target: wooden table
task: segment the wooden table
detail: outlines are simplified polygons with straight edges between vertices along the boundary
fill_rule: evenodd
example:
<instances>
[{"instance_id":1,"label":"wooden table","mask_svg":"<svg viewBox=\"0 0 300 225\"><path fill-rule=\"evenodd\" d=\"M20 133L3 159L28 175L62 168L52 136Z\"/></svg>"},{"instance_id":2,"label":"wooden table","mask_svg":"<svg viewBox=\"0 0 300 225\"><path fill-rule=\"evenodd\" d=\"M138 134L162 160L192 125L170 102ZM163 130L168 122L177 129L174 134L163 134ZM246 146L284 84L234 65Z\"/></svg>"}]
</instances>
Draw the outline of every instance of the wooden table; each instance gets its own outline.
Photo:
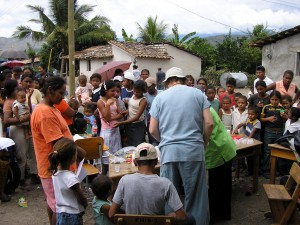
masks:
<instances>
[{"instance_id":1,"label":"wooden table","mask_svg":"<svg viewBox=\"0 0 300 225\"><path fill-rule=\"evenodd\" d=\"M253 141L254 142L250 144L244 143L240 143L240 141L237 145L237 154L235 158L233 159L240 159L245 157L252 156L253 158L253 191L254 193L257 192L258 188L258 181L259 163L259 159L261 148L262 142L258 141L259 140L252 139ZM244 138L245 140L245 137L241 137Z\"/></svg>"},{"instance_id":2,"label":"wooden table","mask_svg":"<svg viewBox=\"0 0 300 225\"><path fill-rule=\"evenodd\" d=\"M270 152L271 167L270 170L270 184L275 184L275 178L276 168L277 158L281 158L294 161L298 161L297 158L297 156L299 160L299 155L295 152L294 152L290 149L282 146L278 144L269 144Z\"/></svg>"}]
</instances>

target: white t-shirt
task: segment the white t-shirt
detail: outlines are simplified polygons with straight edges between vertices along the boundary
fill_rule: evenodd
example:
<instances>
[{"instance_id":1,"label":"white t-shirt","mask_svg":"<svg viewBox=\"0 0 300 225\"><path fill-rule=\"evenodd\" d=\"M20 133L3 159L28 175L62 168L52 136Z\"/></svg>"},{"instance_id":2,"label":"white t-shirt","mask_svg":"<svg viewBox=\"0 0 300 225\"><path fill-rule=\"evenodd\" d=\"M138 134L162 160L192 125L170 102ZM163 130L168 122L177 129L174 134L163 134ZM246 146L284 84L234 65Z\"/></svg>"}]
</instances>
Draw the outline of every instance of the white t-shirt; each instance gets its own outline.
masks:
<instances>
[{"instance_id":1,"label":"white t-shirt","mask_svg":"<svg viewBox=\"0 0 300 225\"><path fill-rule=\"evenodd\" d=\"M233 131L235 130L238 125L242 123L246 123L248 116L248 111L246 108L245 111L241 114L238 110L238 108L237 108L233 111L232 116L232 121ZM241 134L245 134L245 129L246 128L242 127L237 131Z\"/></svg>"},{"instance_id":2,"label":"white t-shirt","mask_svg":"<svg viewBox=\"0 0 300 225\"><path fill-rule=\"evenodd\" d=\"M82 205L78 202L76 197L72 189L69 189L73 186L78 183L80 183L76 175L72 172L68 170L58 170L52 177L54 189L56 204L56 209L57 213L63 213L61 212L72 214L77 214L83 211L84 211L84 209Z\"/></svg>"},{"instance_id":3,"label":"white t-shirt","mask_svg":"<svg viewBox=\"0 0 300 225\"><path fill-rule=\"evenodd\" d=\"M266 76L264 80L263 81L265 82L267 86L275 82L272 81L274 80L272 80ZM255 86L257 81L261 80L257 78L254 80L254 94L257 94L258 93L256 87ZM270 95L270 93L274 90L271 90L266 93Z\"/></svg>"}]
</instances>

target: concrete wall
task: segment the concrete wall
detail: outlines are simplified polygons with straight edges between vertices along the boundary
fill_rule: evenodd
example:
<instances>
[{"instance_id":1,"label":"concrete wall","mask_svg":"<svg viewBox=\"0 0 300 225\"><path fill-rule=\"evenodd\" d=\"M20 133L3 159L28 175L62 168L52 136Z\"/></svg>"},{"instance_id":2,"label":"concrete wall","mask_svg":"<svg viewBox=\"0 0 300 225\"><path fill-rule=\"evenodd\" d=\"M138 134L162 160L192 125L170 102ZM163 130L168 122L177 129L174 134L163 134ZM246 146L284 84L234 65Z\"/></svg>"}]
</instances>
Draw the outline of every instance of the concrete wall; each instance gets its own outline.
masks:
<instances>
[{"instance_id":1,"label":"concrete wall","mask_svg":"<svg viewBox=\"0 0 300 225\"><path fill-rule=\"evenodd\" d=\"M181 67L185 75L189 74L194 75L195 79L199 78L201 71L201 59L198 57L188 53L184 51L169 45L166 45L167 50L168 54L173 58L169 59L156 59L140 58L136 58L136 63L140 71L143 69L148 69L150 72L150 76L155 77L158 67L162 68L162 71L166 72L169 68L174 67ZM80 60L80 73L84 74L90 77L94 71L104 65L103 62L118 61L129 61L134 62L134 57L129 55L128 53L117 47L112 46L113 58L105 60L101 59L95 59L91 60L91 71L87 71L87 60ZM133 62L129 70L132 71Z\"/></svg>"},{"instance_id":2,"label":"concrete wall","mask_svg":"<svg viewBox=\"0 0 300 225\"><path fill-rule=\"evenodd\" d=\"M262 50L262 64L266 69L266 73L272 80L277 81L282 79L283 74L285 70L292 70L295 74L294 81L300 88L300 34L297 34L290 37L283 39L271 44L264 46Z\"/></svg>"}]
</instances>

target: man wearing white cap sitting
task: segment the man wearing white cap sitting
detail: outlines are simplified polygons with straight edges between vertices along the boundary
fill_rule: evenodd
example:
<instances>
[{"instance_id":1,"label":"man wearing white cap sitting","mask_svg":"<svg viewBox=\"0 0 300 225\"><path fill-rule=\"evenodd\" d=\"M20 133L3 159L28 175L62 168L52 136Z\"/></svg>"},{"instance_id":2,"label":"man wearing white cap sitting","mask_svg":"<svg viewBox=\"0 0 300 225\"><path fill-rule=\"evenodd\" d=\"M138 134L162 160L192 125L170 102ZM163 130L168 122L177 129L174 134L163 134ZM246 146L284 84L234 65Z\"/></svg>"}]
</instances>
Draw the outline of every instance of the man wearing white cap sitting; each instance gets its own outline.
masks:
<instances>
[{"instance_id":1,"label":"man wearing white cap sitting","mask_svg":"<svg viewBox=\"0 0 300 225\"><path fill-rule=\"evenodd\" d=\"M180 68L173 67L166 72L165 86L168 89L156 96L153 102L150 111L151 118L150 121L150 134L160 142L159 146L161 153L161 164L160 175L171 180L180 194L184 194L185 199L184 204L184 208L186 212L192 214L195 218L197 225L205 225L209 224L209 212L208 193L206 180L204 148L207 144L213 128L213 121L209 111L210 104L207 100L206 96L199 90L185 85L185 76Z\"/></svg>"}]
</instances>

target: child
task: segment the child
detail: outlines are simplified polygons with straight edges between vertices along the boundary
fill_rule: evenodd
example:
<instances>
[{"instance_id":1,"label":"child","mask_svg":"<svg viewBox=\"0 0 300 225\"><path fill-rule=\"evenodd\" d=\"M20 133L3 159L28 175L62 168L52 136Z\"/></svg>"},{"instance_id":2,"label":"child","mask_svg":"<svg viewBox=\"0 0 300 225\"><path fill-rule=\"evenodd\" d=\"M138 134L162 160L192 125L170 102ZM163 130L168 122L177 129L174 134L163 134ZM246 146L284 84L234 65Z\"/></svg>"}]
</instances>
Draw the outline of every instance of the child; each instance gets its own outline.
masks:
<instances>
[{"instance_id":1,"label":"child","mask_svg":"<svg viewBox=\"0 0 300 225\"><path fill-rule=\"evenodd\" d=\"M122 116L120 108L118 102L115 97L116 85L113 80L106 80L102 85L100 91L101 98L99 100L97 104L101 120L101 129L100 136L104 138L105 144L110 147L109 151L112 155L121 148L121 139L120 135L119 128L115 126L117 122Z\"/></svg>"},{"instance_id":2,"label":"child","mask_svg":"<svg viewBox=\"0 0 300 225\"><path fill-rule=\"evenodd\" d=\"M205 92L207 85L207 80L204 78L199 78L197 81L197 86L198 84L201 88L203 92Z\"/></svg>"},{"instance_id":3,"label":"child","mask_svg":"<svg viewBox=\"0 0 300 225\"><path fill-rule=\"evenodd\" d=\"M133 95L133 89L134 79L135 79L133 74L130 72L125 72L124 77L122 82L123 88L121 90L121 98L125 104L126 107L128 107L128 104L129 100Z\"/></svg>"},{"instance_id":4,"label":"child","mask_svg":"<svg viewBox=\"0 0 300 225\"><path fill-rule=\"evenodd\" d=\"M237 107L238 109L238 102L239 98L243 95L239 92L235 93L234 94L234 106L232 106L232 108L234 111Z\"/></svg>"},{"instance_id":5,"label":"child","mask_svg":"<svg viewBox=\"0 0 300 225\"><path fill-rule=\"evenodd\" d=\"M97 103L97 102L100 98L100 91L101 87L99 86L101 82L101 75L98 73L93 73L90 78L90 82L92 86L92 89L91 102L95 107L96 109Z\"/></svg>"},{"instance_id":6,"label":"child","mask_svg":"<svg viewBox=\"0 0 300 225\"><path fill-rule=\"evenodd\" d=\"M14 117L20 120L21 118L30 114L32 110L31 105L31 97L33 93L33 89L31 89L29 90L28 103L26 103L26 94L24 90L20 88L17 88L15 94L16 92L16 99L13 103L13 113ZM26 140L28 137L29 139L30 133L29 121L25 122L24 122L21 124L24 129Z\"/></svg>"},{"instance_id":7,"label":"child","mask_svg":"<svg viewBox=\"0 0 300 225\"><path fill-rule=\"evenodd\" d=\"M87 124L87 120L83 118L77 117L76 119L75 117L73 124L74 122L73 134L77 134L83 137L86 137Z\"/></svg>"},{"instance_id":8,"label":"child","mask_svg":"<svg viewBox=\"0 0 300 225\"><path fill-rule=\"evenodd\" d=\"M245 133L245 130L242 125L246 122L248 117L248 113L246 109L248 103L247 100L246 96L242 96L244 95L240 96L237 102L237 108L233 111L232 116L232 126L233 134L244 133Z\"/></svg>"},{"instance_id":9,"label":"child","mask_svg":"<svg viewBox=\"0 0 300 225\"><path fill-rule=\"evenodd\" d=\"M186 85L192 87L194 86L194 83L195 81L192 75L188 75L184 76L186 77Z\"/></svg>"},{"instance_id":10,"label":"child","mask_svg":"<svg viewBox=\"0 0 300 225\"><path fill-rule=\"evenodd\" d=\"M56 203L56 224L62 225L65 224L75 224L79 225L83 224L82 213L89 203L80 188L80 182L77 177L70 169L71 164L75 162L77 155L77 145L71 140L66 138L62 138L55 143L53 147L53 151L49 154L48 158L50 162L50 168L49 168L53 175L52 176L54 190Z\"/></svg>"},{"instance_id":11,"label":"child","mask_svg":"<svg viewBox=\"0 0 300 225\"><path fill-rule=\"evenodd\" d=\"M255 87L257 91L257 93L253 95L248 99L249 105L249 106L254 107L258 110L258 118L260 118L260 115L263 107L266 105L270 104L270 100L269 96L266 92L267 85L266 85L265 81L260 81L260 80L256 82Z\"/></svg>"},{"instance_id":12,"label":"child","mask_svg":"<svg viewBox=\"0 0 300 225\"><path fill-rule=\"evenodd\" d=\"M264 172L263 176L268 179L269 179L270 175L270 150L268 145L272 143L277 139L282 136L284 128L284 124L286 119L286 114L284 113L284 109L280 104L281 98L281 94L277 91L273 91L270 95L270 104L265 106L264 107L261 114L261 121L265 124L264 145L264 163L263 161Z\"/></svg>"},{"instance_id":13,"label":"child","mask_svg":"<svg viewBox=\"0 0 300 225\"><path fill-rule=\"evenodd\" d=\"M38 79L34 78L33 83L33 87L34 89L38 89L39 91L40 87L40 84Z\"/></svg>"},{"instance_id":14,"label":"child","mask_svg":"<svg viewBox=\"0 0 300 225\"><path fill-rule=\"evenodd\" d=\"M217 90L217 99L219 99L221 95L225 94L226 92L225 88L221 87L218 87Z\"/></svg>"},{"instance_id":15,"label":"child","mask_svg":"<svg viewBox=\"0 0 300 225\"><path fill-rule=\"evenodd\" d=\"M138 172L133 174L126 175L121 178L114 196L112 205L109 211L109 218L112 218L119 210L122 204L126 214L162 215L165 215L165 206L167 205L172 213L168 214L179 220L184 220L188 218L184 210L176 189L172 183L167 179L154 174L153 172L158 161L156 150L153 145L147 143L139 144L134 152L134 161L136 166L138 166Z\"/></svg>"},{"instance_id":16,"label":"child","mask_svg":"<svg viewBox=\"0 0 300 225\"><path fill-rule=\"evenodd\" d=\"M229 96L224 96L222 99L222 106L219 110L219 116L223 123L227 131L231 131L232 127L232 111L233 111L231 107L231 98L230 100Z\"/></svg>"},{"instance_id":17,"label":"child","mask_svg":"<svg viewBox=\"0 0 300 225\"><path fill-rule=\"evenodd\" d=\"M231 106L232 108L235 104L234 99L234 94L235 94L234 90L236 87L236 81L235 79L231 77L226 80L226 93L220 96L219 97L220 102L222 103L222 98L226 95L228 95L231 100Z\"/></svg>"},{"instance_id":18,"label":"child","mask_svg":"<svg viewBox=\"0 0 300 225\"><path fill-rule=\"evenodd\" d=\"M112 180L107 176L103 175L99 175L93 179L91 186L91 188L95 196L92 203L95 225L110 225L114 224L108 219L108 216L109 210L112 204L110 200L108 200L108 198L112 191Z\"/></svg>"},{"instance_id":19,"label":"child","mask_svg":"<svg viewBox=\"0 0 300 225\"><path fill-rule=\"evenodd\" d=\"M87 77L84 75L80 75L78 78L79 86L76 90L75 93L76 97L80 104L80 106L83 106L91 101L92 91L92 85L89 83L87 83Z\"/></svg>"},{"instance_id":20,"label":"child","mask_svg":"<svg viewBox=\"0 0 300 225\"><path fill-rule=\"evenodd\" d=\"M220 103L216 98L215 100L216 91L215 87L211 85L208 85L205 91L205 93L209 102L210 102L212 108L217 112L219 112L220 107Z\"/></svg>"},{"instance_id":21,"label":"child","mask_svg":"<svg viewBox=\"0 0 300 225\"><path fill-rule=\"evenodd\" d=\"M209 188L208 193L209 197L210 219L211 224L219 217L226 219L231 219L231 205L232 183L232 171L231 173L232 160L236 155L236 145L233 140L229 134L226 130L216 112L210 107L210 111L214 124L212 134L211 134L209 143L206 149L205 156L205 164L208 171L208 184Z\"/></svg>"},{"instance_id":22,"label":"child","mask_svg":"<svg viewBox=\"0 0 300 225\"><path fill-rule=\"evenodd\" d=\"M292 107L296 107L300 108L300 91L298 91L295 96L294 101L294 105L293 103Z\"/></svg>"},{"instance_id":23,"label":"child","mask_svg":"<svg viewBox=\"0 0 300 225\"><path fill-rule=\"evenodd\" d=\"M146 127L144 120L144 111L147 105L147 101L143 94L144 93L146 92L146 84L143 80L139 80L134 83L133 90L134 94L130 99L128 105L129 105L128 110L128 119L124 121L116 123L115 126L124 125L124 124L128 124L128 145L131 146L136 146L145 141Z\"/></svg>"},{"instance_id":24,"label":"child","mask_svg":"<svg viewBox=\"0 0 300 225\"><path fill-rule=\"evenodd\" d=\"M288 95L284 95L282 96L281 105L283 106L285 114L288 116L290 108L292 107L293 103L292 97Z\"/></svg>"},{"instance_id":25,"label":"child","mask_svg":"<svg viewBox=\"0 0 300 225\"><path fill-rule=\"evenodd\" d=\"M88 134L92 134L92 127L96 118L94 115L94 105L90 103L87 103L84 107L84 118L87 122L87 127L86 131Z\"/></svg>"}]
</instances>

